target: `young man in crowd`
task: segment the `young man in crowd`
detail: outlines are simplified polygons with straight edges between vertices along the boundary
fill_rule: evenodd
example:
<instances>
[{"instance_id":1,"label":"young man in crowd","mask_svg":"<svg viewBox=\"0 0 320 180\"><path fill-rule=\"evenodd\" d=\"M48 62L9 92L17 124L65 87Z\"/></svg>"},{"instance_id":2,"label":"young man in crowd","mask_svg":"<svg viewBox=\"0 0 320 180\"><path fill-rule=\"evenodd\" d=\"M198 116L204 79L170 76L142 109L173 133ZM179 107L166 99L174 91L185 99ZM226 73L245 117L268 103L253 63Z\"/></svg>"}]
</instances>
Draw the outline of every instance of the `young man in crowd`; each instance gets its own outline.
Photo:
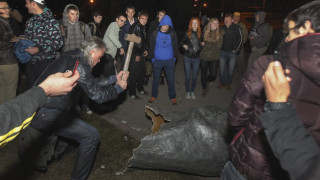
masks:
<instances>
[{"instance_id":1,"label":"young man in crowd","mask_svg":"<svg viewBox=\"0 0 320 180\"><path fill-rule=\"evenodd\" d=\"M140 11L138 14L138 21L133 24L130 28L129 30L129 34L135 34L136 36L141 38L141 42L138 44L135 43L132 52L129 69L130 73L128 88L130 98L135 99L139 99L139 96L137 96L136 91L143 95L146 95L147 93L144 89L143 85L145 77L146 69L146 57L148 54L147 47L148 41L147 43L147 38L146 25L148 20L149 14L145 11Z\"/></svg>"}]
</instances>

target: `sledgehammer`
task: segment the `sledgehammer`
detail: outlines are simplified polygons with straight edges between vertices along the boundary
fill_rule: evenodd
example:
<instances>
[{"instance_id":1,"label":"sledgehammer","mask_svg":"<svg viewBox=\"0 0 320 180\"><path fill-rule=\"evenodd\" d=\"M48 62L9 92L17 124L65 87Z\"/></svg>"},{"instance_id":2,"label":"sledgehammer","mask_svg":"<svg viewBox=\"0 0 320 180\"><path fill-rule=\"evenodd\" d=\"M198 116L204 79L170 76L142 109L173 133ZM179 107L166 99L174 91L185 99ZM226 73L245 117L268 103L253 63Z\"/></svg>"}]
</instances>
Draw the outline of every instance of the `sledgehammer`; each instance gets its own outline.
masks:
<instances>
[{"instance_id":1,"label":"sledgehammer","mask_svg":"<svg viewBox=\"0 0 320 180\"><path fill-rule=\"evenodd\" d=\"M123 71L128 71L130 61L132 53L132 51L134 43L140 44L141 40L142 39L134 34L126 34L125 36L125 40L129 41L130 42L129 45L128 50L127 52L124 66Z\"/></svg>"}]
</instances>

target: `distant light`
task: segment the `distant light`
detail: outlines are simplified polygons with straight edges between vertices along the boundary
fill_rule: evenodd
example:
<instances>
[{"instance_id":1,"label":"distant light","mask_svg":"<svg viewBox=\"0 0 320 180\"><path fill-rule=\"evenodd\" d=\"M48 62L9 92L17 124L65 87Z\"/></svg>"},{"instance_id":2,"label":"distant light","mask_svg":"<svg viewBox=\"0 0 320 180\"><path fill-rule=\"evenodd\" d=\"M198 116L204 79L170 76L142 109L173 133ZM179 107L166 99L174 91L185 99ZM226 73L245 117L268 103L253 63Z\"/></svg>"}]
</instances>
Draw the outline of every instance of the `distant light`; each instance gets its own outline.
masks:
<instances>
[{"instance_id":1,"label":"distant light","mask_svg":"<svg viewBox=\"0 0 320 180\"><path fill-rule=\"evenodd\" d=\"M195 4L192 6L197 7L197 5Z\"/></svg>"},{"instance_id":2,"label":"distant light","mask_svg":"<svg viewBox=\"0 0 320 180\"><path fill-rule=\"evenodd\" d=\"M90 0L90 3L94 3L94 0Z\"/></svg>"},{"instance_id":3,"label":"distant light","mask_svg":"<svg viewBox=\"0 0 320 180\"><path fill-rule=\"evenodd\" d=\"M198 0L195 0L195 2L198 2Z\"/></svg>"},{"instance_id":4,"label":"distant light","mask_svg":"<svg viewBox=\"0 0 320 180\"><path fill-rule=\"evenodd\" d=\"M207 3L204 3L203 6L206 7L207 7Z\"/></svg>"}]
</instances>

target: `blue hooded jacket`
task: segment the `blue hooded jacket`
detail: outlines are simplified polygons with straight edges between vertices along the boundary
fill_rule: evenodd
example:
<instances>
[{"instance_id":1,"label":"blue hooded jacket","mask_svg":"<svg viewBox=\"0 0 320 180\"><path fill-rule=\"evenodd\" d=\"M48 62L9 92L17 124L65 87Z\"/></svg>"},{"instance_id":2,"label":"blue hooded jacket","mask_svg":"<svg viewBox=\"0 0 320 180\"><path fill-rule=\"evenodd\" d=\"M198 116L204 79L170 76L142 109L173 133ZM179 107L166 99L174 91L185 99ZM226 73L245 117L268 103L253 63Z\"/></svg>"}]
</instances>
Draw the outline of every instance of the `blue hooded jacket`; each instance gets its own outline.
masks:
<instances>
[{"instance_id":1,"label":"blue hooded jacket","mask_svg":"<svg viewBox=\"0 0 320 180\"><path fill-rule=\"evenodd\" d=\"M156 41L156 43L154 53L155 59L160 60L171 60L173 57L174 59L173 45L173 41L171 33L172 33L173 29L172 21L170 17L167 15L165 15L159 24L158 28L159 30L157 34ZM169 30L166 32L165 33L160 31L162 25L163 26L165 25L169 25Z\"/></svg>"}]
</instances>

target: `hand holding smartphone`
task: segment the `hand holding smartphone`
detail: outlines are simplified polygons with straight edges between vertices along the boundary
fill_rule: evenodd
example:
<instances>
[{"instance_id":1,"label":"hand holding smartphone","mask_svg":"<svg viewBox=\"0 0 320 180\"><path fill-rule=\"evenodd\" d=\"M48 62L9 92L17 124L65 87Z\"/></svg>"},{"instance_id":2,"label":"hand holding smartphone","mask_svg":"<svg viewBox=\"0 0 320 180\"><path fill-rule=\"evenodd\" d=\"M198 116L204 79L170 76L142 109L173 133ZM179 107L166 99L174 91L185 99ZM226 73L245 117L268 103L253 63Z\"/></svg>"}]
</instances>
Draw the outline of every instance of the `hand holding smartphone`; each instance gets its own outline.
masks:
<instances>
[{"instance_id":1,"label":"hand holding smartphone","mask_svg":"<svg viewBox=\"0 0 320 180\"><path fill-rule=\"evenodd\" d=\"M77 60L72 72L72 77L74 75L76 70L79 63L79 60Z\"/></svg>"}]
</instances>

